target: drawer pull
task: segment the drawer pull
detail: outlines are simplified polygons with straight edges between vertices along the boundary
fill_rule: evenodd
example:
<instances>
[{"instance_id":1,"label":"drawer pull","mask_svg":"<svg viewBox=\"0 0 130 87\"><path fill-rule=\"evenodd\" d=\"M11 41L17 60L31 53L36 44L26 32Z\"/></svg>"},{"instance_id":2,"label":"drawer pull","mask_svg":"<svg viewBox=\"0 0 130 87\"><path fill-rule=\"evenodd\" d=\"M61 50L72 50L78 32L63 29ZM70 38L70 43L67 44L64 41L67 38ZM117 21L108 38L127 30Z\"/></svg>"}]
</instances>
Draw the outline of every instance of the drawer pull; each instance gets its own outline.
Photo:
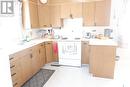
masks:
<instances>
[{"instance_id":1,"label":"drawer pull","mask_svg":"<svg viewBox=\"0 0 130 87\"><path fill-rule=\"evenodd\" d=\"M13 83L13 87L14 87L19 83L15 83L14 85Z\"/></svg>"},{"instance_id":2,"label":"drawer pull","mask_svg":"<svg viewBox=\"0 0 130 87\"><path fill-rule=\"evenodd\" d=\"M13 57L8 60L10 60L14 59L14 57Z\"/></svg>"},{"instance_id":3,"label":"drawer pull","mask_svg":"<svg viewBox=\"0 0 130 87\"><path fill-rule=\"evenodd\" d=\"M12 76L16 75L16 73L14 73L10 76Z\"/></svg>"},{"instance_id":4,"label":"drawer pull","mask_svg":"<svg viewBox=\"0 0 130 87\"><path fill-rule=\"evenodd\" d=\"M13 65L9 68L14 68L16 66L14 65Z\"/></svg>"}]
</instances>

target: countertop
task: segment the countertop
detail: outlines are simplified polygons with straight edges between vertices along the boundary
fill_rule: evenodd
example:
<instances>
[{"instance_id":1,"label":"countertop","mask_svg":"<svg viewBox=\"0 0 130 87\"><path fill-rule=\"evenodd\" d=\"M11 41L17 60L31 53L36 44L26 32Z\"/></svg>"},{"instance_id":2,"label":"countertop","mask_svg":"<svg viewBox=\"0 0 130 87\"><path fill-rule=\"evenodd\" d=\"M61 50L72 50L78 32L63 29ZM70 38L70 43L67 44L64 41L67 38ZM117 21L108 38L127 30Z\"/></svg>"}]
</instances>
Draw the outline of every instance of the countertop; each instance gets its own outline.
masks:
<instances>
[{"instance_id":1,"label":"countertop","mask_svg":"<svg viewBox=\"0 0 130 87\"><path fill-rule=\"evenodd\" d=\"M104 40L98 39L90 39L89 41L89 45L98 45L111 46L118 46L117 42L113 41L115 40L109 39Z\"/></svg>"},{"instance_id":2,"label":"countertop","mask_svg":"<svg viewBox=\"0 0 130 87\"><path fill-rule=\"evenodd\" d=\"M105 40L95 39L87 39L83 38L78 40L74 40L70 39L72 40L68 39L70 40L55 39L39 38L41 39L36 39L32 40L29 42L25 42L24 44L20 43L16 44L11 44L7 46L2 48L2 50L0 50L1 51L7 52L5 53L9 55L22 50L33 46L47 41L58 41L56 42L61 41L89 41L89 45L106 45L113 46L117 46L117 43L114 41L109 39Z\"/></svg>"}]
</instances>

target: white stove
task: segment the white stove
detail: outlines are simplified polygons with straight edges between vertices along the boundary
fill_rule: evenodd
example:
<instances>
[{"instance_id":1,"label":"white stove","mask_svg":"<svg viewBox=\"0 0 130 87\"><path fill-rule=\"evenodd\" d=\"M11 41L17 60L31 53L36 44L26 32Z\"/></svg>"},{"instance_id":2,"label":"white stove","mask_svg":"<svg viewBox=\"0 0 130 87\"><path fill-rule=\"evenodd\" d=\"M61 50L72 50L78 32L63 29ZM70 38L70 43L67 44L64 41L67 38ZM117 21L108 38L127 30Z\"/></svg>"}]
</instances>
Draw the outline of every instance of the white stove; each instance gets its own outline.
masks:
<instances>
[{"instance_id":1,"label":"white stove","mask_svg":"<svg viewBox=\"0 0 130 87\"><path fill-rule=\"evenodd\" d=\"M59 64L61 65L76 66L81 66L81 40L60 40L62 41L58 41L58 45L59 57Z\"/></svg>"}]
</instances>

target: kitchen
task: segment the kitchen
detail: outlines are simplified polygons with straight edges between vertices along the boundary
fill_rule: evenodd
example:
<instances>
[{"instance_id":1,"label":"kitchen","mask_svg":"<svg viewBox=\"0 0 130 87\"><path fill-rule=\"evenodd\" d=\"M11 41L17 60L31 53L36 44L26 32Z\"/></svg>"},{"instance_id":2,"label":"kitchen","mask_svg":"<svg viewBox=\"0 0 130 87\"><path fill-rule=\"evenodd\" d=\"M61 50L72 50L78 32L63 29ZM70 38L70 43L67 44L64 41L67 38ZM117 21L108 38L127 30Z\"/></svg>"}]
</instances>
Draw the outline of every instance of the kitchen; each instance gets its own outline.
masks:
<instances>
[{"instance_id":1,"label":"kitchen","mask_svg":"<svg viewBox=\"0 0 130 87\"><path fill-rule=\"evenodd\" d=\"M127 37L125 34L129 35L128 31L124 31L119 28L124 28L124 26L129 26L123 22L127 20L122 16L126 15L128 8L127 0L120 0L119 6L115 7L113 6L118 2L111 0L98 0L92 1L82 0L75 1L77 0L48 0L47 3L41 3L41 1L33 0L28 1L22 0L24 1L20 2L16 0L14 6L16 6L14 10L15 14L14 16L10 17L7 16L3 17L3 14L0 18L1 19L0 24L2 31L1 36L1 51L0 51L2 59L1 57L1 75L4 79L0 80L2 82L0 85L6 87L12 87L12 84L17 87L21 87L25 83L38 72L41 67L48 69L56 70L44 86L47 87L60 87L66 84L64 81L68 82L68 79L71 83L65 86L67 87L73 87L71 86L84 87L86 86L95 87L98 85L102 87L106 87L111 80L109 87L115 86L122 87L128 87L127 81L125 77L121 80L122 76L118 77L119 71L122 71L123 66L126 64L126 59L124 65L120 65L121 59L123 61L120 54L125 52L117 52L120 51L120 48L130 48L126 38ZM85 80L85 78L79 77L80 74L85 76L88 75L88 77L94 79L89 79ZM118 64L122 67L122 68L116 69ZM10 72L10 68L14 67L15 69ZM85 84L86 81L90 82L92 84ZM6 37L5 36L4 33L8 34L6 36L10 35L10 37ZM68 74L63 74L62 70L67 72L64 72ZM70 81L77 81L77 84ZM76 75L81 80L77 80ZM127 69L123 74L127 72L128 73ZM100 84L104 82L107 84ZM71 71L71 74L67 73ZM63 77L66 80L62 80ZM107 79L99 80L103 78ZM75 73L77 70L78 74ZM82 73L78 72L85 71ZM15 27L13 25L16 23ZM119 9L119 7L123 9ZM124 12L124 14L120 13ZM8 22L4 20L8 20ZM118 37L122 35L122 37ZM6 38L2 38L3 36ZM93 85L95 82L95 86ZM114 73L118 72L117 74ZM93 83L91 82L96 81ZM128 59L127 62L128 65ZM22 81L21 77L22 75ZM66 77L69 76L69 78Z\"/></svg>"}]
</instances>

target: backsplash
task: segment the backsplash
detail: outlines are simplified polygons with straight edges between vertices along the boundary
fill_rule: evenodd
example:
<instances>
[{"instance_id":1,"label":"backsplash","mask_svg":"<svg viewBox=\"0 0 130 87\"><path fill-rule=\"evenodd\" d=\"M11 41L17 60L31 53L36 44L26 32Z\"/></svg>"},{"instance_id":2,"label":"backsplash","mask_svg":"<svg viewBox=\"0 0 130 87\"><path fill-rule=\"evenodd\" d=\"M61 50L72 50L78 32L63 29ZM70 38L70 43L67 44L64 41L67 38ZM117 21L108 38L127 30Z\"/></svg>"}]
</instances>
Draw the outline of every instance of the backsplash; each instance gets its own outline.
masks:
<instances>
[{"instance_id":1,"label":"backsplash","mask_svg":"<svg viewBox=\"0 0 130 87\"><path fill-rule=\"evenodd\" d=\"M57 36L64 37L74 38L78 37L82 38L86 37L86 33L88 33L88 31L91 35L95 35L102 34L104 35L104 29L113 29L111 27L107 26L103 26L89 27L83 27L82 24L82 18L77 18L73 19L65 19L64 22L64 27L63 27L60 29L53 29L54 31L54 36L57 37ZM39 29L37 30L32 30L32 38L41 37L41 34L45 33L43 34L47 33L48 29L43 30L45 29ZM114 38L114 31L111 36Z\"/></svg>"}]
</instances>

